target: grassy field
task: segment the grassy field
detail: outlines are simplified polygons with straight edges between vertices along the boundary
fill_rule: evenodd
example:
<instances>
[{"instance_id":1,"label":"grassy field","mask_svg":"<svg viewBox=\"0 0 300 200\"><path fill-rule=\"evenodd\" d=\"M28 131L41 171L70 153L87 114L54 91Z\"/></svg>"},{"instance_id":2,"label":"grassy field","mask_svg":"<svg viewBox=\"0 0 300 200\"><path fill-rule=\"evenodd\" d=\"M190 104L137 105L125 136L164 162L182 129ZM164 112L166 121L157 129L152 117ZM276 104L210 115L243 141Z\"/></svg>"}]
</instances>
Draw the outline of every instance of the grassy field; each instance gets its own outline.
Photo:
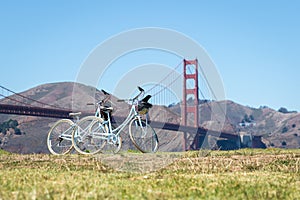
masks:
<instances>
[{"instance_id":1,"label":"grassy field","mask_svg":"<svg viewBox=\"0 0 300 200\"><path fill-rule=\"evenodd\" d=\"M11 154L0 151L0 199L100 199L300 199L300 150L268 149L263 150L253 149L245 149L236 151L197 151L172 154L168 153L159 153L155 156L129 152L124 152L114 157L105 158L97 156L68 155L59 157L50 155L21 155ZM156 168L139 168L142 160L148 165L161 166ZM159 165L165 158L165 154L169 158L175 158L170 162L164 165ZM109 159L115 161L109 168ZM122 165L128 168L117 168ZM148 171L154 169L156 171Z\"/></svg>"}]
</instances>

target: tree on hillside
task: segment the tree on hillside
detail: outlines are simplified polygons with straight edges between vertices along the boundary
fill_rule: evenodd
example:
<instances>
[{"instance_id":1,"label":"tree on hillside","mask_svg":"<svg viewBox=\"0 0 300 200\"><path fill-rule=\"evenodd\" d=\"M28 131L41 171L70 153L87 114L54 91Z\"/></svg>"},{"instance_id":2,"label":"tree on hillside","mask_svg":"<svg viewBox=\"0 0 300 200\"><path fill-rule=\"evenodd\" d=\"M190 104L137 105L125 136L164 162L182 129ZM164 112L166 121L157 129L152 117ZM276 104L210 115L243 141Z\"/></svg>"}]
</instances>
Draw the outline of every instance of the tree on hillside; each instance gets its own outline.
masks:
<instances>
[{"instance_id":1,"label":"tree on hillside","mask_svg":"<svg viewBox=\"0 0 300 200\"><path fill-rule=\"evenodd\" d=\"M259 107L259 109L263 109L270 108L268 106L264 105L263 105Z\"/></svg>"},{"instance_id":2,"label":"tree on hillside","mask_svg":"<svg viewBox=\"0 0 300 200\"><path fill-rule=\"evenodd\" d=\"M8 122L8 127L11 128L15 128L19 125L18 124L17 120L13 120L11 118Z\"/></svg>"},{"instance_id":3,"label":"tree on hillside","mask_svg":"<svg viewBox=\"0 0 300 200\"><path fill-rule=\"evenodd\" d=\"M288 109L283 107L282 106L279 110L278 108L278 112L285 113L283 114L292 113L297 113L297 111L288 111Z\"/></svg>"},{"instance_id":4,"label":"tree on hillside","mask_svg":"<svg viewBox=\"0 0 300 200\"><path fill-rule=\"evenodd\" d=\"M241 123L250 123L254 121L254 117L252 115L248 116L249 115L245 114L243 119L242 119Z\"/></svg>"},{"instance_id":5,"label":"tree on hillside","mask_svg":"<svg viewBox=\"0 0 300 200\"><path fill-rule=\"evenodd\" d=\"M282 107L277 111L283 113L285 114L290 112L286 109L287 108Z\"/></svg>"},{"instance_id":6,"label":"tree on hillside","mask_svg":"<svg viewBox=\"0 0 300 200\"><path fill-rule=\"evenodd\" d=\"M19 128L15 128L14 130L16 135L21 135L22 134L20 129Z\"/></svg>"},{"instance_id":7,"label":"tree on hillside","mask_svg":"<svg viewBox=\"0 0 300 200\"><path fill-rule=\"evenodd\" d=\"M17 121L18 120L14 120L10 119L9 120L4 122L0 124L0 132L4 134L6 134L7 130L10 128L12 128L15 132L17 134L21 134L21 132L19 128L16 127L19 125Z\"/></svg>"},{"instance_id":8,"label":"tree on hillside","mask_svg":"<svg viewBox=\"0 0 300 200\"><path fill-rule=\"evenodd\" d=\"M283 127L281 132L284 133L286 133L288 131L288 127L285 126Z\"/></svg>"},{"instance_id":9,"label":"tree on hillside","mask_svg":"<svg viewBox=\"0 0 300 200\"><path fill-rule=\"evenodd\" d=\"M251 122L255 120L254 119L253 115L251 115L250 114L249 119Z\"/></svg>"}]
</instances>

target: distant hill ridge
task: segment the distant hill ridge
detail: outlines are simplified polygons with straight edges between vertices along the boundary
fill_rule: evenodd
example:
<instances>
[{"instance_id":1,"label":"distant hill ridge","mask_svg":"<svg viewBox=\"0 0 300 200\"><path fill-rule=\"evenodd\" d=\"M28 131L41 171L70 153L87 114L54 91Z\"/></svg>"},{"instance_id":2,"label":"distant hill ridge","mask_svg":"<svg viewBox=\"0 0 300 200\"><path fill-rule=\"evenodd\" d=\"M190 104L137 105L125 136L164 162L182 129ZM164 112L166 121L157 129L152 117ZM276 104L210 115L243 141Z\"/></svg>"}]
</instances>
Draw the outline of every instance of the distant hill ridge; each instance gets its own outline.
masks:
<instances>
[{"instance_id":1,"label":"distant hill ridge","mask_svg":"<svg viewBox=\"0 0 300 200\"><path fill-rule=\"evenodd\" d=\"M241 105L229 100L217 102L211 101L201 102L199 109L200 118L199 125L205 128L213 127L214 124L218 124L218 120L211 120L220 118L210 112L210 108L218 104L226 106L226 111L227 119L222 131L236 133L240 131L262 136L264 141L268 147L293 148L300 148L300 114L295 112L282 113L267 107L253 108ZM81 84L70 82L55 83L43 84L20 93L24 96L49 104L68 109L75 108L82 111L93 112L95 107L85 105L91 102L95 102L103 97L101 92L95 88ZM17 116L0 114L0 123L12 119L17 120L19 124L18 128L25 134L15 134L5 135L0 132L0 148L4 149L11 152L26 153L48 153L46 145L46 140L47 134L52 124L59 119L47 118L41 118L29 116ZM150 112L152 120L174 123L180 123L180 102L169 107L154 105ZM167 132L163 130L157 130L160 137L163 142L160 150L169 151L181 151L181 134L173 132ZM128 113L128 105L116 103L116 97L112 97L116 115L124 116ZM14 95L12 97L27 104L36 106L40 106L39 103L28 100L24 101L21 97ZM2 99L0 103L11 103L10 99ZM131 148L128 143L124 148ZM76 87L76 93L74 93L74 87Z\"/></svg>"}]
</instances>

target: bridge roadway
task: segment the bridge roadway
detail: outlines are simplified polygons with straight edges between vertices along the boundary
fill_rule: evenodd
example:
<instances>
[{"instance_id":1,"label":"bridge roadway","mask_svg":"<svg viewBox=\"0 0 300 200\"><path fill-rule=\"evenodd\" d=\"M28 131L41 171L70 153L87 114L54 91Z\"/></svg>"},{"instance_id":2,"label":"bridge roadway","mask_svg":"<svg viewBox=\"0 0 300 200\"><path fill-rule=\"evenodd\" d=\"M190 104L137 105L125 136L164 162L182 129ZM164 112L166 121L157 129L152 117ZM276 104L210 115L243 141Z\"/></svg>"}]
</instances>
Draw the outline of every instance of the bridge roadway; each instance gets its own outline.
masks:
<instances>
[{"instance_id":1,"label":"bridge roadway","mask_svg":"<svg viewBox=\"0 0 300 200\"><path fill-rule=\"evenodd\" d=\"M19 115L26 115L43 117L58 118L66 118L71 119L70 115L68 114L73 111L69 110L64 110L49 108L45 108L29 106L23 106L4 104L0 104L0 113L6 114ZM184 132L195 134L199 134L201 136L205 136L208 131L210 135L215 136L220 138L224 138L232 140L237 140L239 136L231 133L221 132L221 133L216 131L208 130L201 127L196 128L198 127L185 126L177 124L160 122L156 121L151 121L151 125L153 128L157 128L166 130ZM117 121L122 121L124 118L116 116L112 117ZM92 115L92 113L83 113L82 116ZM260 136L253 136L255 137L259 137L259 138L253 138L256 139L260 139L260 138Z\"/></svg>"},{"instance_id":2,"label":"bridge roadway","mask_svg":"<svg viewBox=\"0 0 300 200\"><path fill-rule=\"evenodd\" d=\"M70 118L68 114L73 111L68 110L55 109L51 108L46 108L30 106L8 105L10 104L0 104L0 113L6 114L19 115L39 116L42 117L61 118Z\"/></svg>"}]
</instances>

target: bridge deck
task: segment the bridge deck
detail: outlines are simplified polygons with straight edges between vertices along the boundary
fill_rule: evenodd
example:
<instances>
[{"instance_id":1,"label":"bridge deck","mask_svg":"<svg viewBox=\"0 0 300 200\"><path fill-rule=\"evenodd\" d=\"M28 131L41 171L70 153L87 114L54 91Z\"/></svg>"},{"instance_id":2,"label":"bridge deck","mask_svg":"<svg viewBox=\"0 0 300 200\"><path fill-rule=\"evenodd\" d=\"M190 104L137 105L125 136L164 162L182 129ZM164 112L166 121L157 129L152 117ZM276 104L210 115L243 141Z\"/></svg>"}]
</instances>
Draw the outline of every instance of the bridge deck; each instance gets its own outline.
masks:
<instances>
[{"instance_id":1,"label":"bridge deck","mask_svg":"<svg viewBox=\"0 0 300 200\"><path fill-rule=\"evenodd\" d=\"M49 108L45 108L29 106L23 106L4 104L0 104L0 113L18 115L23 115L38 116L43 117L62 118L69 118L69 113L73 111L69 110L64 110Z\"/></svg>"},{"instance_id":2,"label":"bridge deck","mask_svg":"<svg viewBox=\"0 0 300 200\"><path fill-rule=\"evenodd\" d=\"M46 108L27 106L10 105L6 104L0 104L0 113L18 115L26 115L43 117L60 118L68 118L70 119L69 113L73 111L69 110L62 110L50 108ZM151 126L154 128L158 128L166 130L183 132L187 132L193 134L199 134L200 136L204 136L207 134L221 138L231 139L232 140L236 140L238 139L238 135L237 135L230 133L214 131L205 129L202 127L197 127L199 128L189 126L185 126L177 124L170 123L166 123L154 121L151 121ZM123 119L122 118L117 116L113 117L119 121ZM83 116L86 115L92 115L92 113L84 113Z\"/></svg>"}]
</instances>

